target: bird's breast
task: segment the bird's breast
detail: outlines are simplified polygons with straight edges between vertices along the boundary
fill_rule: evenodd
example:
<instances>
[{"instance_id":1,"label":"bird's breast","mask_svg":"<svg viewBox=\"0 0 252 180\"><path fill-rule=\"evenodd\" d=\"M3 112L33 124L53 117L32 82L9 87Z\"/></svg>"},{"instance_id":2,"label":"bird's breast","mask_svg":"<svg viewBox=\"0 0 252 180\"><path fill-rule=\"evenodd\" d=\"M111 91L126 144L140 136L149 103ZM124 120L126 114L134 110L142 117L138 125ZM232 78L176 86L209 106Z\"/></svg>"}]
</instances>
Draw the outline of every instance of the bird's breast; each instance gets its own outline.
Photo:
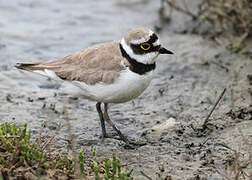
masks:
<instances>
[{"instance_id":1,"label":"bird's breast","mask_svg":"<svg viewBox=\"0 0 252 180\"><path fill-rule=\"evenodd\" d=\"M94 85L88 85L84 83L79 82L75 82L77 86L81 88L82 90L82 94L85 98L100 102L109 103L121 103L129 101L137 97L147 88L151 81L153 77L153 71L147 73L143 75L140 75L129 70L129 68L126 68L126 69L120 72L120 74L116 80L111 84L98 83Z\"/></svg>"}]
</instances>

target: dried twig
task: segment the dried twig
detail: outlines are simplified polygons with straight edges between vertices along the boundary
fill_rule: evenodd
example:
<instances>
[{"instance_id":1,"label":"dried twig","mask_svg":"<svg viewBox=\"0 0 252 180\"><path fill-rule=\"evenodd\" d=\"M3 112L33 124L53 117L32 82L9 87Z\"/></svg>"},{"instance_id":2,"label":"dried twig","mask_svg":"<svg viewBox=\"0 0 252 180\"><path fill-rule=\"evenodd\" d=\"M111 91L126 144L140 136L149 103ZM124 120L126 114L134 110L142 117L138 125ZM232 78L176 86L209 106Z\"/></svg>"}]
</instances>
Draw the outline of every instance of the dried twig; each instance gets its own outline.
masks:
<instances>
[{"instance_id":1,"label":"dried twig","mask_svg":"<svg viewBox=\"0 0 252 180\"><path fill-rule=\"evenodd\" d=\"M206 125L209 119L213 112L216 108L216 106L217 106L224 95L226 91L226 88L224 88L224 89L217 100L210 112L206 118L203 124L203 127L206 127Z\"/></svg>"},{"instance_id":2,"label":"dried twig","mask_svg":"<svg viewBox=\"0 0 252 180\"><path fill-rule=\"evenodd\" d=\"M149 180L152 180L152 178L147 175L147 174L142 171L140 171L141 174Z\"/></svg>"},{"instance_id":3,"label":"dried twig","mask_svg":"<svg viewBox=\"0 0 252 180\"><path fill-rule=\"evenodd\" d=\"M0 136L0 138L20 138L20 136L12 135L3 135L5 136Z\"/></svg>"},{"instance_id":4,"label":"dried twig","mask_svg":"<svg viewBox=\"0 0 252 180\"><path fill-rule=\"evenodd\" d=\"M63 111L65 116L66 125L67 125L68 132L70 139L68 141L69 146L71 149L73 154L73 158L75 163L75 170L76 170L74 174L75 177L80 177L81 174L80 169L80 165L78 161L79 161L78 158L78 154L76 148L76 138L74 133L73 132L72 127L70 122L68 113L67 108L68 107L64 105Z\"/></svg>"},{"instance_id":5,"label":"dried twig","mask_svg":"<svg viewBox=\"0 0 252 180\"><path fill-rule=\"evenodd\" d=\"M187 5L185 8L187 9L182 8L174 3L174 2L169 0L165 0L168 5L169 3L169 6L177 10L186 14L190 16L194 19L197 19L197 15L194 14L188 10Z\"/></svg>"},{"instance_id":6,"label":"dried twig","mask_svg":"<svg viewBox=\"0 0 252 180\"><path fill-rule=\"evenodd\" d=\"M44 129L42 128L46 127L46 122L44 121L38 135L36 138L35 142L36 142L39 148L41 148L41 136L43 132Z\"/></svg>"},{"instance_id":7,"label":"dried twig","mask_svg":"<svg viewBox=\"0 0 252 180\"><path fill-rule=\"evenodd\" d=\"M198 3L197 12L193 12L186 6L188 5L185 0L161 0L162 2L161 6L164 7L164 1L170 8L170 18L173 9L192 17L194 21L195 20L199 21L197 26L198 27L206 22L212 26L208 32L212 33L215 37L220 35L223 36L225 32L225 38L229 43L225 44L218 39L216 39L217 43L235 52L238 52L247 45L244 43L252 34L252 29L250 25L252 24L252 12L250 4L251 4L250 0L220 0L216 1L206 0L200 0ZM240 38L237 40L233 35L234 35ZM161 8L164 15L164 8Z\"/></svg>"},{"instance_id":8,"label":"dried twig","mask_svg":"<svg viewBox=\"0 0 252 180\"><path fill-rule=\"evenodd\" d=\"M42 153L53 140L59 131L61 129L62 125L63 124L59 123L58 127L57 127L55 132L53 136L51 136L51 138L45 142L41 148L41 151Z\"/></svg>"},{"instance_id":9,"label":"dried twig","mask_svg":"<svg viewBox=\"0 0 252 180\"><path fill-rule=\"evenodd\" d=\"M231 148L224 144L220 144L218 143L214 145L222 146L232 151L233 153L233 157L229 163L228 163L226 167L225 174L221 171L217 169L216 169L219 174L227 180L231 180L233 179L237 180L242 179L241 177L242 175L243 179L246 179L246 177L250 177L251 176L247 174L244 169L251 163L250 159L244 160L241 163L241 157L240 159L241 152L238 151Z\"/></svg>"}]
</instances>

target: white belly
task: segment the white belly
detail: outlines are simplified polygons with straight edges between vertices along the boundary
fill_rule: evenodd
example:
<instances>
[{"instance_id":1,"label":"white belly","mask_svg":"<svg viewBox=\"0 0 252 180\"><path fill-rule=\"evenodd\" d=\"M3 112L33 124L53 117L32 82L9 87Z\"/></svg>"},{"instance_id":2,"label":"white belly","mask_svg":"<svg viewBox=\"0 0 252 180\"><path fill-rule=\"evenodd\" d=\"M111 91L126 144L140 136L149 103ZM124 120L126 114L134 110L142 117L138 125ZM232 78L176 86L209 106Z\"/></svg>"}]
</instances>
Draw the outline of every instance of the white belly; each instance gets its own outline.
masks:
<instances>
[{"instance_id":1,"label":"white belly","mask_svg":"<svg viewBox=\"0 0 252 180\"><path fill-rule=\"evenodd\" d=\"M113 84L110 84L98 83L94 85L88 85L83 82L75 81L74 81L70 83L76 87L70 87L68 82L67 81L68 85L66 84L64 92L75 95L80 96L87 99L93 100L98 102L111 103L120 103L128 101L137 97L147 88L151 81L153 77L153 73L152 71L144 75L138 75L138 74L131 71L127 68L127 69L121 72L119 77L115 81Z\"/></svg>"}]
</instances>

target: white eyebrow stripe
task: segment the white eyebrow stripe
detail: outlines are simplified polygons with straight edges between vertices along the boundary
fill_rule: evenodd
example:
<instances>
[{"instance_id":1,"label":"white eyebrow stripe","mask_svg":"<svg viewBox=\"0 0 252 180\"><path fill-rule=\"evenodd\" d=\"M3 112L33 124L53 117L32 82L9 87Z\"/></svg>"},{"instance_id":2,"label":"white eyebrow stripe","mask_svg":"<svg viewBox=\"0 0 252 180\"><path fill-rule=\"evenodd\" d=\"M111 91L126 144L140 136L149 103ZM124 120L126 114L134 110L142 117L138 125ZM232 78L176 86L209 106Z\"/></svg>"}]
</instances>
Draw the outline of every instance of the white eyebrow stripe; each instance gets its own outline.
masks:
<instances>
[{"instance_id":1,"label":"white eyebrow stripe","mask_svg":"<svg viewBox=\"0 0 252 180\"><path fill-rule=\"evenodd\" d=\"M142 39L135 40L131 40L130 43L132 44L136 44L134 45L139 44L140 44L145 42L149 40L150 39L140 38Z\"/></svg>"},{"instance_id":2,"label":"white eyebrow stripe","mask_svg":"<svg viewBox=\"0 0 252 180\"><path fill-rule=\"evenodd\" d=\"M155 33L153 31L149 30L149 36L151 36Z\"/></svg>"},{"instance_id":3,"label":"white eyebrow stripe","mask_svg":"<svg viewBox=\"0 0 252 180\"><path fill-rule=\"evenodd\" d=\"M153 46L157 46L161 44L158 38L153 44Z\"/></svg>"}]
</instances>

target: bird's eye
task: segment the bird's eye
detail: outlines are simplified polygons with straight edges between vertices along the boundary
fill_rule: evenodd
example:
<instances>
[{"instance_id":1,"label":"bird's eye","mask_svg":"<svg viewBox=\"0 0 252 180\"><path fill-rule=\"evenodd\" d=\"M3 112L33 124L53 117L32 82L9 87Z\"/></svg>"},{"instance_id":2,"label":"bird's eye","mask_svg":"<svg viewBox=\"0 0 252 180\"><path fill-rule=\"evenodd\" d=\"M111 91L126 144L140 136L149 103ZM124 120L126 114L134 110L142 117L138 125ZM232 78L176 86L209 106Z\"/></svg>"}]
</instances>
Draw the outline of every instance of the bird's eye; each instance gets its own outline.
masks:
<instances>
[{"instance_id":1,"label":"bird's eye","mask_svg":"<svg viewBox=\"0 0 252 180\"><path fill-rule=\"evenodd\" d=\"M140 45L141 49L144 50L149 50L151 46L149 43L144 43Z\"/></svg>"}]
</instances>

